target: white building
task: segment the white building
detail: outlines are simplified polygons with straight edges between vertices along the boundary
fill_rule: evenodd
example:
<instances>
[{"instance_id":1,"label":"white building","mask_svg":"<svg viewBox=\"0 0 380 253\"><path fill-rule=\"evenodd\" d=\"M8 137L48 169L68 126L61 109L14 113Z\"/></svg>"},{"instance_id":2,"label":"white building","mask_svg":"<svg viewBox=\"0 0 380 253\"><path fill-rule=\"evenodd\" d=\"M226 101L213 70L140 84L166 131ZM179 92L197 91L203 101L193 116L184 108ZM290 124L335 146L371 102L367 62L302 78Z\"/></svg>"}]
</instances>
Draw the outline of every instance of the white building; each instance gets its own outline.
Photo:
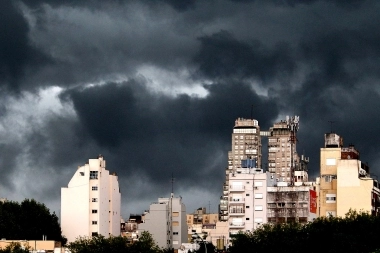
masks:
<instances>
[{"instance_id":1,"label":"white building","mask_svg":"<svg viewBox=\"0 0 380 253\"><path fill-rule=\"evenodd\" d=\"M179 249L182 243L187 243L188 241L186 214L186 207L182 202L182 198L176 198L172 193L170 198L159 198L158 202L150 204L150 209L143 217L143 223L138 224L138 232L148 231L152 236L159 247L169 249Z\"/></svg>"},{"instance_id":2,"label":"white building","mask_svg":"<svg viewBox=\"0 0 380 253\"><path fill-rule=\"evenodd\" d=\"M69 183L67 187L61 188L61 226L63 235L66 236L70 243L80 236L90 236L101 235L108 237L111 235L116 236L120 236L120 217L121 195L118 182L118 178L115 173L111 174L106 169L106 162L100 154L97 159L89 159L88 163L82 166L79 166Z\"/></svg>"},{"instance_id":3,"label":"white building","mask_svg":"<svg viewBox=\"0 0 380 253\"><path fill-rule=\"evenodd\" d=\"M233 173L229 173L228 208L229 235L236 234L240 231L247 232L252 231L262 224L267 222L267 193L268 181L272 186L275 180L271 177L269 172L265 173L260 169L256 168L240 168Z\"/></svg>"}]
</instances>

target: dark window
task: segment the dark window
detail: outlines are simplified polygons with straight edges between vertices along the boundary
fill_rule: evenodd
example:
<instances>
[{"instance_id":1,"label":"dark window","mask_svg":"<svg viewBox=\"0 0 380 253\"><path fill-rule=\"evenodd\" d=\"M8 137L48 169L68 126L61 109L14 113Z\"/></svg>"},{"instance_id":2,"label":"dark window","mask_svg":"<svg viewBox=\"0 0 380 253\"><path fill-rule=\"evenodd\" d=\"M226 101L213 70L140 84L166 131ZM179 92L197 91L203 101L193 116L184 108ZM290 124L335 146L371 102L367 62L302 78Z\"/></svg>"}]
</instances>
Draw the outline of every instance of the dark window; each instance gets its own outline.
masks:
<instances>
[{"instance_id":1,"label":"dark window","mask_svg":"<svg viewBox=\"0 0 380 253\"><path fill-rule=\"evenodd\" d=\"M98 171L90 171L90 179L98 179Z\"/></svg>"},{"instance_id":2,"label":"dark window","mask_svg":"<svg viewBox=\"0 0 380 253\"><path fill-rule=\"evenodd\" d=\"M93 208L92 213L97 213L97 211L98 210L94 209Z\"/></svg>"}]
</instances>

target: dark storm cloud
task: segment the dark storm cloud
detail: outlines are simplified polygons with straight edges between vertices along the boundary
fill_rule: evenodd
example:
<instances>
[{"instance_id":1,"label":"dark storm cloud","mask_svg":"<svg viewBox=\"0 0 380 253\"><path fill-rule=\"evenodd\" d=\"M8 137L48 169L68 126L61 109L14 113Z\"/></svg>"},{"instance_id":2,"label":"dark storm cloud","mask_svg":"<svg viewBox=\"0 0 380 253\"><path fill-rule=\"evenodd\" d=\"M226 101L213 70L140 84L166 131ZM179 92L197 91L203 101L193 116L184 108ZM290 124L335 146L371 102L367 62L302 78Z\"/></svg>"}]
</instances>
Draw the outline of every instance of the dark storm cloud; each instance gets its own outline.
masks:
<instances>
[{"instance_id":1,"label":"dark storm cloud","mask_svg":"<svg viewBox=\"0 0 380 253\"><path fill-rule=\"evenodd\" d=\"M228 31L222 31L213 35L200 38L201 44L201 48L199 53L195 59L199 65L200 72L209 78L215 78L219 79L230 78L247 78L252 77L257 78L264 82L272 81L275 78L277 73L292 73L297 65L291 56L290 48L285 44L280 44L272 50L267 49L258 41L250 43L238 41Z\"/></svg>"},{"instance_id":2,"label":"dark storm cloud","mask_svg":"<svg viewBox=\"0 0 380 253\"><path fill-rule=\"evenodd\" d=\"M10 90L17 89L21 93L26 90L57 86L63 89L59 103L70 112L57 110L37 112L25 110L25 125L19 124L20 132L0 143L3 187L11 189L17 185L29 186L15 174L48 181L40 193L37 187L27 191L49 200L59 197L59 187L66 185L76 168L101 153L107 161L107 168L118 173L125 206L137 212L142 211L132 205L143 200L145 210L158 196L168 196L172 172L176 179L178 192L189 192L192 188L220 196L227 164L227 153L231 148L231 133L236 117L250 118L253 104L253 117L259 121L261 129L267 130L276 120L288 115L300 115L298 152L310 157L310 176L317 177L319 168L319 148L323 146L323 134L330 131L329 121L335 121L332 128L344 137L346 145L353 143L361 152L363 161L369 161L372 171L379 171L375 162L380 162L376 139L379 122L379 93L380 26L379 5L377 1L285 1L239 0L203 1L174 1L170 0L148 1L42 1L0 2L0 85ZM19 123L19 108L13 110L13 117L7 110L13 106L24 103L23 95L10 102L1 102L0 128L12 131L12 127L6 127L9 121ZM207 96L191 96L192 89L201 83ZM188 88L190 93L177 92L181 88ZM161 91L175 91L169 95ZM2 137L10 135L2 130Z\"/></svg>"},{"instance_id":3,"label":"dark storm cloud","mask_svg":"<svg viewBox=\"0 0 380 253\"><path fill-rule=\"evenodd\" d=\"M13 87L17 86L18 79L23 72L24 66L26 65L30 48L27 37L28 27L27 23L21 14L10 0L0 1L0 79L1 85L4 85Z\"/></svg>"},{"instance_id":4,"label":"dark storm cloud","mask_svg":"<svg viewBox=\"0 0 380 253\"><path fill-rule=\"evenodd\" d=\"M29 28L27 22L14 1L6 0L0 2L0 86L4 86L13 91L19 91L21 79L23 78L27 67L31 67L31 70L35 70L40 65L48 61L46 57L30 44L28 37Z\"/></svg>"},{"instance_id":5,"label":"dark storm cloud","mask_svg":"<svg viewBox=\"0 0 380 253\"><path fill-rule=\"evenodd\" d=\"M277 114L276 108L266 99L257 95L249 86L243 83L236 83L229 85L221 83L204 87L210 92L206 98L191 97L184 94L177 97L159 96L150 93L144 87L143 80L134 80L121 84L111 84L79 90L74 89L61 96L66 100L72 100L80 121L92 138L96 140L98 145L107 149L113 150L121 147L126 148L126 153L130 155L124 167L126 171L119 173L125 176L134 171L134 167L144 170L148 176L157 180L166 181L173 170L180 173L179 177L194 184L195 176L201 173L212 174L220 168L209 168L208 164L212 159L214 152L221 149L227 152L230 140L229 136L233 125L233 120L239 116L250 117L251 104L268 108L267 113L258 115L262 120L264 124L272 120Z\"/></svg>"},{"instance_id":6,"label":"dark storm cloud","mask_svg":"<svg viewBox=\"0 0 380 253\"><path fill-rule=\"evenodd\" d=\"M106 157L109 168L118 173L122 191L130 193L124 197L130 201L141 199L154 200L160 194L165 196L170 190L169 181L173 174L182 192L186 189L196 189L213 192L217 196L224 176L222 172L226 166L227 153L230 148L230 136L234 120L238 117L250 117L252 103L259 108L266 108L266 112L256 113L263 125L267 125L274 120L278 112L273 102L256 94L249 85L242 83L220 83L205 86L209 93L206 98L192 97L185 94L175 97L154 94L148 91L142 78L123 83L103 85L84 89L73 89L61 95L62 101L72 101L79 118L79 123L97 144ZM130 181L135 175L151 187L136 189L136 183ZM155 192L152 197L152 187Z\"/></svg>"}]
</instances>

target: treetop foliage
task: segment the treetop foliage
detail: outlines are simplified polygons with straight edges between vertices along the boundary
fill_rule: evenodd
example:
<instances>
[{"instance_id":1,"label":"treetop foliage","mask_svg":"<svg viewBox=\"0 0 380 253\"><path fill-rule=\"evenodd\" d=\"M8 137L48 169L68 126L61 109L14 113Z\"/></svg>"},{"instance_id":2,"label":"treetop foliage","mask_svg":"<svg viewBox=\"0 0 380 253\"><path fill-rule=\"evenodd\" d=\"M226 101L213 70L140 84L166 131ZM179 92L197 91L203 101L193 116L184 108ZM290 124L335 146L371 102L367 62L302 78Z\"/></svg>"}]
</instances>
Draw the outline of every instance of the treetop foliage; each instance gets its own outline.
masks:
<instances>
[{"instance_id":1,"label":"treetop foliage","mask_svg":"<svg viewBox=\"0 0 380 253\"><path fill-rule=\"evenodd\" d=\"M0 249L0 253L28 253L30 252L28 248L23 248L20 243L15 242L11 242L11 243L4 248L5 249Z\"/></svg>"},{"instance_id":2,"label":"treetop foliage","mask_svg":"<svg viewBox=\"0 0 380 253\"><path fill-rule=\"evenodd\" d=\"M50 214L50 211L44 204L37 202L33 199L26 199L20 203L11 201L0 202L0 238L5 238L9 240L42 240L44 234L48 240L60 241L62 244L66 244L66 238L62 236L61 229L58 218L54 212Z\"/></svg>"},{"instance_id":3,"label":"treetop foliage","mask_svg":"<svg viewBox=\"0 0 380 253\"><path fill-rule=\"evenodd\" d=\"M312 253L317 252L336 253L334 252L357 253L363 253L380 252L375 250L380 249L379 231L380 229L380 217L371 216L367 213L350 210L344 218L340 217L320 217L313 221L306 224L295 223L283 224L265 224L251 233L239 233L233 238L232 245L229 249L230 253L256 252L254 253L288 252L297 253L305 252Z\"/></svg>"},{"instance_id":4,"label":"treetop foliage","mask_svg":"<svg viewBox=\"0 0 380 253\"><path fill-rule=\"evenodd\" d=\"M67 246L72 253L110 253L108 252L117 253L169 253L174 252L170 249L160 249L156 244L152 236L149 232L143 231L140 236L139 240L131 244L126 237L120 237L122 236L105 238L105 237L100 235L95 237L80 237L74 242L68 244Z\"/></svg>"}]
</instances>

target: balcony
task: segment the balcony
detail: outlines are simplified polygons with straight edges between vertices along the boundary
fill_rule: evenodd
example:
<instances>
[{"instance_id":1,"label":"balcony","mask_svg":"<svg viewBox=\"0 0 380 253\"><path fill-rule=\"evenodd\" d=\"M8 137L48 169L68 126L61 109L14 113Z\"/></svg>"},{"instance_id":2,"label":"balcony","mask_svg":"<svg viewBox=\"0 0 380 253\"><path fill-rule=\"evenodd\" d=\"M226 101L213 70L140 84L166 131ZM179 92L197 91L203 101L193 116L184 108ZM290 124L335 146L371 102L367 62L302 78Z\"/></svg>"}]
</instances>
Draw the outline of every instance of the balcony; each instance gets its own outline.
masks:
<instances>
[{"instance_id":1,"label":"balcony","mask_svg":"<svg viewBox=\"0 0 380 253\"><path fill-rule=\"evenodd\" d=\"M230 188L230 192L233 191L244 191L245 190L245 186L241 185L231 185Z\"/></svg>"},{"instance_id":2,"label":"balcony","mask_svg":"<svg viewBox=\"0 0 380 253\"><path fill-rule=\"evenodd\" d=\"M230 227L231 228L243 228L245 226L245 222L231 222L229 223Z\"/></svg>"},{"instance_id":3,"label":"balcony","mask_svg":"<svg viewBox=\"0 0 380 253\"><path fill-rule=\"evenodd\" d=\"M231 216L244 216L245 214L245 210L243 209L230 209L229 214Z\"/></svg>"},{"instance_id":4,"label":"balcony","mask_svg":"<svg viewBox=\"0 0 380 253\"><path fill-rule=\"evenodd\" d=\"M245 198L231 198L229 199L230 203L244 203L245 202Z\"/></svg>"}]
</instances>

